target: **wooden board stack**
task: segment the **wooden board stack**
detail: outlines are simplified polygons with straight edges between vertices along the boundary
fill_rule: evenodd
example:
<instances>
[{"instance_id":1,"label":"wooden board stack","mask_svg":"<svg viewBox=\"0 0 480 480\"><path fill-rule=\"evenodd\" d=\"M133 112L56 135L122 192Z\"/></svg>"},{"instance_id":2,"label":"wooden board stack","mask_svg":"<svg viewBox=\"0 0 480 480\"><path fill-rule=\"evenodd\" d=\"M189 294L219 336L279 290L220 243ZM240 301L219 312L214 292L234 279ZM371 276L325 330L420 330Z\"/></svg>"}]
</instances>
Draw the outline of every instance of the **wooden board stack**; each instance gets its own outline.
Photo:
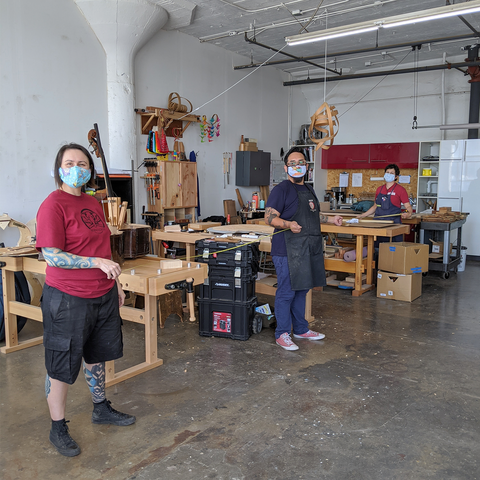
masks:
<instances>
[{"instance_id":1,"label":"wooden board stack","mask_svg":"<svg viewBox=\"0 0 480 480\"><path fill-rule=\"evenodd\" d=\"M439 210L434 213L427 215L422 215L421 219L424 222L432 222L451 223L455 221L465 219L468 215L465 213L452 211L451 207L440 207Z\"/></svg>"}]
</instances>

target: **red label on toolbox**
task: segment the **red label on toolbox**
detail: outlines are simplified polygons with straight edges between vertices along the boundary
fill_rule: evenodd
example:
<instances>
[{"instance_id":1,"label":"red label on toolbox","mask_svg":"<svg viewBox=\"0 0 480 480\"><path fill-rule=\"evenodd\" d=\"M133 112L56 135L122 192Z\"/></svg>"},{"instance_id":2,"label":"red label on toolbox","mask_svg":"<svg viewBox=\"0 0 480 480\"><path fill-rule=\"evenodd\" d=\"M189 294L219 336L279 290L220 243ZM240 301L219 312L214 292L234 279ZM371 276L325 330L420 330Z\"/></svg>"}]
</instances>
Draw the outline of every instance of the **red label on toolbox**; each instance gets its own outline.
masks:
<instances>
[{"instance_id":1,"label":"red label on toolbox","mask_svg":"<svg viewBox=\"0 0 480 480\"><path fill-rule=\"evenodd\" d=\"M231 317L232 317L231 313L223 312L213 312L213 331L225 333L231 333Z\"/></svg>"}]
</instances>

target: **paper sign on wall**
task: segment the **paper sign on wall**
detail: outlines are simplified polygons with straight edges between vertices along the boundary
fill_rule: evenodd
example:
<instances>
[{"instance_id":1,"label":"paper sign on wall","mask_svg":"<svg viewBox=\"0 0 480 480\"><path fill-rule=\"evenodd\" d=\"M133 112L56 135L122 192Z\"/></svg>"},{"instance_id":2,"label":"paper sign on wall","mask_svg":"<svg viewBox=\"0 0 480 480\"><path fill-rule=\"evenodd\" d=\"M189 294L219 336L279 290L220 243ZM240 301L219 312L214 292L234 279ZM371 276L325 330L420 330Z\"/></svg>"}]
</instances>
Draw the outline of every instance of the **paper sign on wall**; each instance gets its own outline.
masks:
<instances>
[{"instance_id":1,"label":"paper sign on wall","mask_svg":"<svg viewBox=\"0 0 480 480\"><path fill-rule=\"evenodd\" d=\"M411 183L410 178L411 180L411 176L409 175L400 175L399 178L399 183L409 184Z\"/></svg>"},{"instance_id":2,"label":"paper sign on wall","mask_svg":"<svg viewBox=\"0 0 480 480\"><path fill-rule=\"evenodd\" d=\"M352 187L362 187L363 185L363 174L361 173L352 173Z\"/></svg>"},{"instance_id":3,"label":"paper sign on wall","mask_svg":"<svg viewBox=\"0 0 480 480\"><path fill-rule=\"evenodd\" d=\"M342 173L340 174L339 183L339 187L348 187L348 183L349 175L348 173Z\"/></svg>"}]
</instances>

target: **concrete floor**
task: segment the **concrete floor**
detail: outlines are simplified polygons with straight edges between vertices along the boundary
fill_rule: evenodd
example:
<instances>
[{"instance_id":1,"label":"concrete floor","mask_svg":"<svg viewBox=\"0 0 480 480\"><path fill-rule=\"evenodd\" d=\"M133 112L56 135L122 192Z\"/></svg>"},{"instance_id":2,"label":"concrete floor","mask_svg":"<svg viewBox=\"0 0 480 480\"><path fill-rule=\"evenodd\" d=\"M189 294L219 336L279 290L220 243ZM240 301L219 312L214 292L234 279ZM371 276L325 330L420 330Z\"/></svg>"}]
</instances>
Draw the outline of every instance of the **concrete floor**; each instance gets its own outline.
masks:
<instances>
[{"instance_id":1,"label":"concrete floor","mask_svg":"<svg viewBox=\"0 0 480 480\"><path fill-rule=\"evenodd\" d=\"M69 392L67 417L72 435L82 448L81 456L70 458L61 457L47 440L50 424L44 392L43 346L0 356L0 394L1 416L0 447L0 477L4 479L175 479L391 479L480 479L480 321L480 262L467 262L466 271L443 281L436 272L423 278L423 295L411 304L375 298L374 291L354 299L349 292L330 287L323 292L315 292L313 309L316 319L313 327L327 334L324 342L301 342L298 352L286 352L274 344L273 329L264 330L245 342L198 336L198 325L169 318L158 336L159 354L165 365L107 389L107 396L116 408L137 415L137 424L127 427L92 425L90 421L92 406L86 385L81 376ZM143 355L142 328L126 322L124 367ZM42 325L30 321L21 333L21 339L38 335ZM259 299L272 302L271 296Z\"/></svg>"}]
</instances>

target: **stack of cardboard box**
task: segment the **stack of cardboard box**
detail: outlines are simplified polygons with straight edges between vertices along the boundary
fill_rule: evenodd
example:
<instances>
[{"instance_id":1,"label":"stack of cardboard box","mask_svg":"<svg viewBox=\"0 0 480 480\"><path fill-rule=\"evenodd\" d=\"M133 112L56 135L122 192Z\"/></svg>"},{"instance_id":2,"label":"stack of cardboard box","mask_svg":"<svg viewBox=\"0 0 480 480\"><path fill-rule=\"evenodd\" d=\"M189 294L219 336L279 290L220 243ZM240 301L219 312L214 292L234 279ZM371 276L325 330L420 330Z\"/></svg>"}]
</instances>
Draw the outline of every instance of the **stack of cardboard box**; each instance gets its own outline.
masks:
<instances>
[{"instance_id":1,"label":"stack of cardboard box","mask_svg":"<svg viewBox=\"0 0 480 480\"><path fill-rule=\"evenodd\" d=\"M377 275L377 297L411 302L420 296L422 292L422 273L428 271L429 251L429 245L403 242L393 242L389 243L381 243L379 247L378 272Z\"/></svg>"}]
</instances>

